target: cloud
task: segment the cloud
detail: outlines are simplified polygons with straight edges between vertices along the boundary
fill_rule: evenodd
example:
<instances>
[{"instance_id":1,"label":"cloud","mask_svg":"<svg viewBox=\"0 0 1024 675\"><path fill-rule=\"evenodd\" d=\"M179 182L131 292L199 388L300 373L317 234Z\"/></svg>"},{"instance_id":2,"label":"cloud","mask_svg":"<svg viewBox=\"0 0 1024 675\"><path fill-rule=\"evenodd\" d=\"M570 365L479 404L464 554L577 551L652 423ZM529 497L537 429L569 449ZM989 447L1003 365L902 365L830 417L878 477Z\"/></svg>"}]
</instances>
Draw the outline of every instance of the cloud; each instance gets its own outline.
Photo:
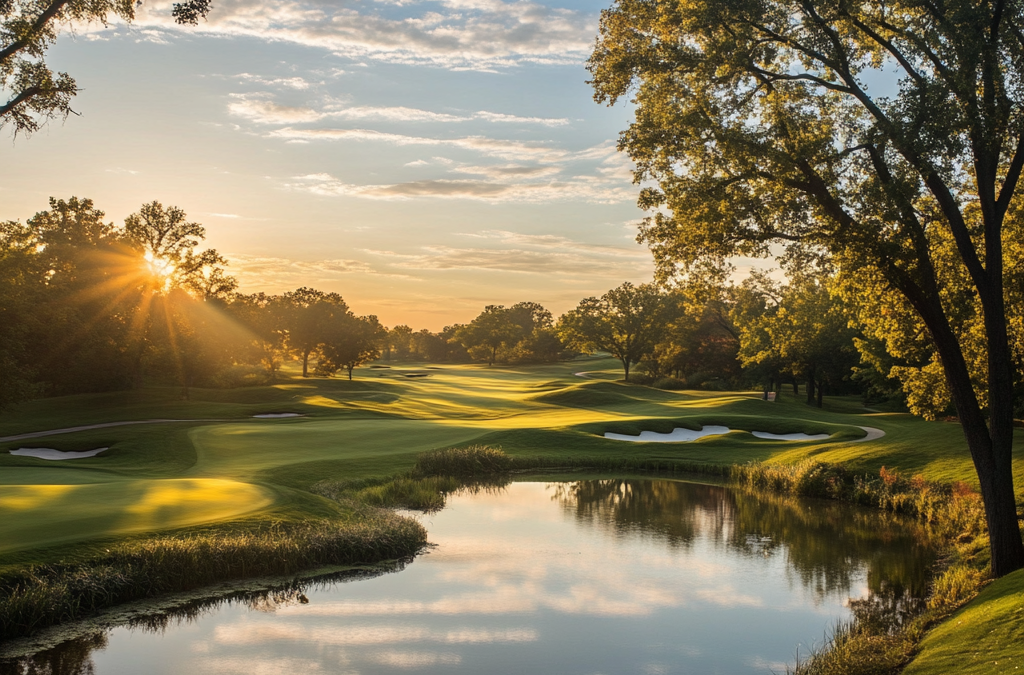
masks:
<instances>
[{"instance_id":1,"label":"cloud","mask_svg":"<svg viewBox=\"0 0 1024 675\"><path fill-rule=\"evenodd\" d=\"M351 259L328 259L309 261L295 260L277 257L257 256L233 253L225 253L230 266L230 273L237 278L244 292L251 292L270 289L274 293L281 289L294 288L305 285L333 282L353 274L370 274L402 278L409 278L407 274L396 274L378 271L366 261Z\"/></svg>"},{"instance_id":2,"label":"cloud","mask_svg":"<svg viewBox=\"0 0 1024 675\"><path fill-rule=\"evenodd\" d=\"M282 105L270 100L263 94L230 94L232 101L228 106L229 112L234 115L245 118L260 124L291 124L313 122L323 119L323 114L306 107L295 107Z\"/></svg>"},{"instance_id":3,"label":"cloud","mask_svg":"<svg viewBox=\"0 0 1024 675\"><path fill-rule=\"evenodd\" d=\"M485 180L466 180L430 179L391 184L369 185L359 185L347 183L327 174L313 174L296 177L296 182L285 183L286 188L308 192L322 196L350 196L375 199L398 200L418 198L463 199L502 202L584 201L592 203L614 203L634 200L635 196L630 189L599 184L592 181L578 178L566 181L530 182L515 183Z\"/></svg>"},{"instance_id":4,"label":"cloud","mask_svg":"<svg viewBox=\"0 0 1024 675\"><path fill-rule=\"evenodd\" d=\"M308 89L313 85L309 81L299 76L276 78L269 78L248 73L242 73L236 76L239 80L267 86L289 88L287 89L304 90Z\"/></svg>"},{"instance_id":5,"label":"cloud","mask_svg":"<svg viewBox=\"0 0 1024 675\"><path fill-rule=\"evenodd\" d=\"M410 270L476 270L551 275L635 276L649 274L653 265L646 251L614 250L609 247L598 250L594 247L566 240L562 247L535 248L528 245L490 248L476 247L427 246L414 253L399 253L391 251L366 251L385 260L387 264L395 268Z\"/></svg>"},{"instance_id":6,"label":"cloud","mask_svg":"<svg viewBox=\"0 0 1024 675\"><path fill-rule=\"evenodd\" d=\"M463 173L481 175L493 178L524 177L531 178L544 177L559 173L561 169L555 166L538 166L507 165L503 166L461 166L452 170L458 173Z\"/></svg>"},{"instance_id":7,"label":"cloud","mask_svg":"<svg viewBox=\"0 0 1024 675\"><path fill-rule=\"evenodd\" d=\"M375 59L399 63L427 63L453 68L480 70L507 67L526 62L549 64L579 64L591 52L598 18L596 13L548 7L529 0L506 2L499 0L448 0L432 3L412 15L398 16L382 11L382 3L362 2L340 4L319 0L279 3L266 0L222 0L216 3L207 21L189 30L217 35L248 36L321 48L347 57ZM142 26L172 28L169 0L143 4L138 12L137 23ZM414 8L420 3L396 3Z\"/></svg>"},{"instance_id":8,"label":"cloud","mask_svg":"<svg viewBox=\"0 0 1024 675\"><path fill-rule=\"evenodd\" d=\"M546 126L563 126L569 124L568 118L550 118L528 117L480 111L475 114L476 118L492 122L511 123L519 123L538 124Z\"/></svg>"},{"instance_id":9,"label":"cloud","mask_svg":"<svg viewBox=\"0 0 1024 675\"><path fill-rule=\"evenodd\" d=\"M492 122L553 126L568 124L568 120L564 118L527 117L482 111L470 114L449 114L401 106L365 106L343 107L329 105L320 111L309 107L289 107L273 102L268 92L228 94L232 100L228 107L229 113L250 119L259 123L274 124L292 124L314 122L325 119L376 120L391 122L401 122L458 123L476 120ZM306 86L292 88L306 88L309 83L301 78L291 78ZM286 80L264 80L265 83L282 82ZM253 76L248 76L254 81L260 79Z\"/></svg>"},{"instance_id":10,"label":"cloud","mask_svg":"<svg viewBox=\"0 0 1024 675\"><path fill-rule=\"evenodd\" d=\"M590 244L573 240L563 236L545 234L541 235L520 233L501 230L490 230L465 236L494 239L507 243L545 249L557 249L579 251L587 251L591 253L615 256L636 257L647 259L649 255L648 249L640 246L631 246L627 248L604 245Z\"/></svg>"},{"instance_id":11,"label":"cloud","mask_svg":"<svg viewBox=\"0 0 1024 675\"><path fill-rule=\"evenodd\" d=\"M578 152L556 147L544 142L504 140L481 136L471 136L447 139L443 138L416 136L365 129L322 128L312 129L284 127L268 132L267 136L289 140L306 140L380 142L401 146L418 145L455 147L510 161L534 161L557 162L598 159L604 162L612 155L618 154L610 141Z\"/></svg>"}]
</instances>

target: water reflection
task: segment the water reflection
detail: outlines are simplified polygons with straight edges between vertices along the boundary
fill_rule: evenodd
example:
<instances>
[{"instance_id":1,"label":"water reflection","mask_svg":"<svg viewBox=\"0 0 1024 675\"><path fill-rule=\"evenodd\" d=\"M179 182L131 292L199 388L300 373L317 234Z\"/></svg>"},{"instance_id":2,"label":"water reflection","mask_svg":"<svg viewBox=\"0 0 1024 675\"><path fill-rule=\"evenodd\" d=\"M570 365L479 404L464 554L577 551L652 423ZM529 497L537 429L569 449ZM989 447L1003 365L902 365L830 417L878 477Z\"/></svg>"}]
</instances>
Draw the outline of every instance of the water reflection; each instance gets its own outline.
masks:
<instances>
[{"instance_id":1,"label":"water reflection","mask_svg":"<svg viewBox=\"0 0 1024 675\"><path fill-rule=\"evenodd\" d=\"M810 500L738 490L729 487L678 482L612 479L553 484L553 498L584 527L612 528L619 533L644 533L662 540L670 547L688 550L699 537L740 555L766 557L783 554L789 571L799 577L800 583L820 597L850 592L866 563L868 588L872 596L899 613L913 612L926 594L932 557L923 528L908 519L824 500Z\"/></svg>"},{"instance_id":2,"label":"water reflection","mask_svg":"<svg viewBox=\"0 0 1024 675\"><path fill-rule=\"evenodd\" d=\"M132 672L258 675L262 672L397 673L705 673L779 672L792 662L797 646L818 640L833 622L850 616L850 605L906 613L924 595L931 556L919 531L895 519L833 503L756 495L723 487L662 480L592 480L567 483L514 483L505 488L455 496L443 512L423 517L436 548L400 573L349 583L295 584L224 601L200 603L66 643L52 650L0 666L0 674L103 675Z\"/></svg>"}]
</instances>

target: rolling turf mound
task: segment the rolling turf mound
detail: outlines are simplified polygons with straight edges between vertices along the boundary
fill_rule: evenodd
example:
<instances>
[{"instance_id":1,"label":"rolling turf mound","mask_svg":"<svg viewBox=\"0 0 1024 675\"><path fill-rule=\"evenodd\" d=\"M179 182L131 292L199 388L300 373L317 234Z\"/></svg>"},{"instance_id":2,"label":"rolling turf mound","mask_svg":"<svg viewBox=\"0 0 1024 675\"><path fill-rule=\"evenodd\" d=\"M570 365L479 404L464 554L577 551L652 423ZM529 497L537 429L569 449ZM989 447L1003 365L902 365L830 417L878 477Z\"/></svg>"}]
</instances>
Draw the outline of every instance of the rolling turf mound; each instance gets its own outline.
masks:
<instances>
[{"instance_id":1,"label":"rolling turf mound","mask_svg":"<svg viewBox=\"0 0 1024 675\"><path fill-rule=\"evenodd\" d=\"M608 382L588 382L529 397L531 401L553 405L578 408L603 408L634 404L644 404L653 402L676 401L691 398L687 395L645 387Z\"/></svg>"}]
</instances>

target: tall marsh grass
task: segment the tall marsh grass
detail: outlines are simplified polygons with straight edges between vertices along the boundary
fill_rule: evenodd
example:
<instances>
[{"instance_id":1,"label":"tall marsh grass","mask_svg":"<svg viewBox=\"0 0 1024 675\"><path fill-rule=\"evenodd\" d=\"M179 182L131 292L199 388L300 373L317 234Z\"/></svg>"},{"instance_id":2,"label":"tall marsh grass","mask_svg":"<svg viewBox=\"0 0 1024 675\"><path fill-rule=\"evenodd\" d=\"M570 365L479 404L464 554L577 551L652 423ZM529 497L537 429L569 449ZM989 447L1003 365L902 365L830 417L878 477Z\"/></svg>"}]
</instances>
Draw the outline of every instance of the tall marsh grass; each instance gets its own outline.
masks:
<instances>
[{"instance_id":1,"label":"tall marsh grass","mask_svg":"<svg viewBox=\"0 0 1024 675\"><path fill-rule=\"evenodd\" d=\"M374 562L414 555L426 544L426 531L417 521L375 508L347 521L326 520L265 524L245 530L207 530L179 536L162 536L125 542L112 547L104 556L83 563L39 565L0 577L0 639L29 635L41 628L85 616L101 608L170 592L189 590L223 580L287 574L319 566Z\"/></svg>"},{"instance_id":2,"label":"tall marsh grass","mask_svg":"<svg viewBox=\"0 0 1024 675\"><path fill-rule=\"evenodd\" d=\"M466 447L440 449L419 454L412 475L423 476L442 476L457 477L491 475L507 473L513 470L515 462L513 458L506 454L501 449L488 446L475 445Z\"/></svg>"}]
</instances>

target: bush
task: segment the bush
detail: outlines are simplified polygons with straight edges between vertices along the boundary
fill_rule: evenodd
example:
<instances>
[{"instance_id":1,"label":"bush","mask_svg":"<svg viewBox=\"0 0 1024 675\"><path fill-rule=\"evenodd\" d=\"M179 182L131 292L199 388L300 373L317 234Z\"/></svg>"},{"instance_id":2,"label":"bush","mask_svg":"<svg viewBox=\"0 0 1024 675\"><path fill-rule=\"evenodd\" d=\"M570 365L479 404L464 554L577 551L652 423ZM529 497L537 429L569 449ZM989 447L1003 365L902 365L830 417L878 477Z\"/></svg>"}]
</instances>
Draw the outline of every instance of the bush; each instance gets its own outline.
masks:
<instances>
[{"instance_id":1,"label":"bush","mask_svg":"<svg viewBox=\"0 0 1024 675\"><path fill-rule=\"evenodd\" d=\"M356 498L374 506L407 508L431 513L441 510L445 505L447 495L464 487L461 480L449 476L432 476L417 479L411 478L397 478L384 484L365 488L356 493Z\"/></svg>"},{"instance_id":2,"label":"bush","mask_svg":"<svg viewBox=\"0 0 1024 675\"><path fill-rule=\"evenodd\" d=\"M655 380L652 386L659 389L668 390L681 390L687 388L687 383L683 380L673 377L663 377Z\"/></svg>"},{"instance_id":3,"label":"bush","mask_svg":"<svg viewBox=\"0 0 1024 675\"><path fill-rule=\"evenodd\" d=\"M257 365L237 364L225 368L217 372L211 379L211 384L218 388L236 388L254 386L262 386L270 384L272 379L265 367Z\"/></svg>"},{"instance_id":4,"label":"bush","mask_svg":"<svg viewBox=\"0 0 1024 675\"><path fill-rule=\"evenodd\" d=\"M964 604L978 594L984 578L979 570L963 564L958 564L949 567L934 580L932 596L928 603L928 608L945 612L951 611Z\"/></svg>"},{"instance_id":5,"label":"bush","mask_svg":"<svg viewBox=\"0 0 1024 675\"><path fill-rule=\"evenodd\" d=\"M415 476L477 476L510 472L513 467L513 459L507 455L499 448L478 445L459 448L449 448L436 450L424 453L418 456L413 472Z\"/></svg>"}]
</instances>

